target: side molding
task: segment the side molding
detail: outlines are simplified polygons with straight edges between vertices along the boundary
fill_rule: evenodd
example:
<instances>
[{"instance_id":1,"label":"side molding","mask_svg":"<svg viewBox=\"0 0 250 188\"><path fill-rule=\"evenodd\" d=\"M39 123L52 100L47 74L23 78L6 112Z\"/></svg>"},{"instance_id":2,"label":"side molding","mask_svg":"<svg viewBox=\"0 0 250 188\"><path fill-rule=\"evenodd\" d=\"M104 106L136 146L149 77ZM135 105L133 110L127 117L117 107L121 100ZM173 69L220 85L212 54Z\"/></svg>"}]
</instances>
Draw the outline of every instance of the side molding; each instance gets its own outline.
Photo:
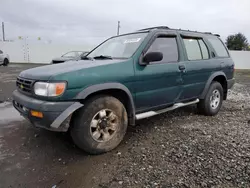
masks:
<instances>
[{"instance_id":1,"label":"side molding","mask_svg":"<svg viewBox=\"0 0 250 188\"><path fill-rule=\"evenodd\" d=\"M224 72L220 71L218 72L216 72L211 75L208 80L202 93L199 99L204 99L207 92L214 78L218 76L224 76L227 81L227 78Z\"/></svg>"},{"instance_id":2,"label":"side molding","mask_svg":"<svg viewBox=\"0 0 250 188\"><path fill-rule=\"evenodd\" d=\"M136 120L138 120L146 118L157 115L163 113L174 110L181 107L187 106L193 104L195 104L199 102L199 99L196 99L196 100L185 103L177 103L170 107L156 111L150 111L139 114L136 115Z\"/></svg>"}]
</instances>

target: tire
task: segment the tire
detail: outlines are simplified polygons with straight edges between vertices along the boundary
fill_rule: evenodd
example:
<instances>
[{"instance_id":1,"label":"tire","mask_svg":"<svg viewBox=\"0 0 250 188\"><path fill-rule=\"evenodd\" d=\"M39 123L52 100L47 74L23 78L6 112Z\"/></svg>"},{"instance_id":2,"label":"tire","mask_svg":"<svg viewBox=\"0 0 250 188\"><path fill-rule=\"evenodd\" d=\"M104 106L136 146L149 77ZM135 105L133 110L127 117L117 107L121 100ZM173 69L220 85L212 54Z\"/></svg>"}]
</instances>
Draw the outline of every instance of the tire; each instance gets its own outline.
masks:
<instances>
[{"instance_id":1,"label":"tire","mask_svg":"<svg viewBox=\"0 0 250 188\"><path fill-rule=\"evenodd\" d=\"M9 60L8 59L4 59L3 64L3 66L7 66L9 64Z\"/></svg>"},{"instance_id":2,"label":"tire","mask_svg":"<svg viewBox=\"0 0 250 188\"><path fill-rule=\"evenodd\" d=\"M122 103L117 99L113 97L109 96L97 96L87 101L83 108L77 111L73 116L70 132L71 132L71 136L74 142L78 147L91 154L99 154L107 152L113 149L118 146L123 139L125 135L127 129L128 123L128 119L126 110Z\"/></svg>"},{"instance_id":3,"label":"tire","mask_svg":"<svg viewBox=\"0 0 250 188\"><path fill-rule=\"evenodd\" d=\"M219 111L222 105L223 99L223 90L222 85L218 82L214 82L216 81L212 82L204 99L200 100L200 101L198 104L198 110L200 113L208 116L212 116L216 115ZM219 99L218 97L219 95Z\"/></svg>"}]
</instances>

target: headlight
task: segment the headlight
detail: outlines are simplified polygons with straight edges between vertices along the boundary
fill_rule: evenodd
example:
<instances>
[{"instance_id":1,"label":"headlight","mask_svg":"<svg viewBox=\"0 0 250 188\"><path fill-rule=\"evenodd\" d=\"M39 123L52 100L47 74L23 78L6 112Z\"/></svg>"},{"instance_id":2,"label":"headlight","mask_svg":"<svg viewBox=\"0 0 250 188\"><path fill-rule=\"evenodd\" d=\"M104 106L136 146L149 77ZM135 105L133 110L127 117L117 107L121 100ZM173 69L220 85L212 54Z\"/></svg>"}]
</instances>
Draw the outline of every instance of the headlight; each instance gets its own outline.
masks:
<instances>
[{"instance_id":1,"label":"headlight","mask_svg":"<svg viewBox=\"0 0 250 188\"><path fill-rule=\"evenodd\" d=\"M66 83L65 82L55 83L38 82L37 82L34 85L34 92L36 95L43 96L59 96L63 94L65 90L66 86Z\"/></svg>"}]
</instances>

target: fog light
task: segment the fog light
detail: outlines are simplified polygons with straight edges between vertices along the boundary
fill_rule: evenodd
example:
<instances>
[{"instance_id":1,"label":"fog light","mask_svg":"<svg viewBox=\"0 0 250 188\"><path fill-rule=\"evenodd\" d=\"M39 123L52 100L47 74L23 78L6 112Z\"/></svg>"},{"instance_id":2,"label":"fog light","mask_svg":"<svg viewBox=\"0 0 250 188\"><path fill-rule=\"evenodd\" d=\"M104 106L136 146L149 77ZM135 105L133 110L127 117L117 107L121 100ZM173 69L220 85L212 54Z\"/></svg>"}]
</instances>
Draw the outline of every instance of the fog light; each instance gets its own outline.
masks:
<instances>
[{"instance_id":1,"label":"fog light","mask_svg":"<svg viewBox=\"0 0 250 188\"><path fill-rule=\"evenodd\" d=\"M36 111L32 110L31 111L31 115L35 117L42 118L43 118L43 113L41 112Z\"/></svg>"}]
</instances>

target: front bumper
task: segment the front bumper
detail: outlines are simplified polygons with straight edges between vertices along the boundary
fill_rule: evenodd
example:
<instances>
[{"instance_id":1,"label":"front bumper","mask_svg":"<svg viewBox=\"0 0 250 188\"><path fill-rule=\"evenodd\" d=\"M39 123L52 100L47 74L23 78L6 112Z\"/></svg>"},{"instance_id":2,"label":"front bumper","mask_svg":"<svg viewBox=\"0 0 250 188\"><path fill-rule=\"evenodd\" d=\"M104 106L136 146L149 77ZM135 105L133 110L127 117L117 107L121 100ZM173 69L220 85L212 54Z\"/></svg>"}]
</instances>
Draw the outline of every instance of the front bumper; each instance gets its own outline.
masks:
<instances>
[{"instance_id":1,"label":"front bumper","mask_svg":"<svg viewBox=\"0 0 250 188\"><path fill-rule=\"evenodd\" d=\"M25 95L16 90L13 93L13 105L20 113L23 116L31 122L34 126L54 131L65 132L68 130L69 126L70 119L73 112L83 106L84 105L78 102L53 102L38 100ZM30 112L32 110L38 111L43 113L43 118L40 118L32 116Z\"/></svg>"},{"instance_id":2,"label":"front bumper","mask_svg":"<svg viewBox=\"0 0 250 188\"><path fill-rule=\"evenodd\" d=\"M226 88L231 89L235 83L235 78L227 80L227 83L228 87Z\"/></svg>"}]
</instances>

